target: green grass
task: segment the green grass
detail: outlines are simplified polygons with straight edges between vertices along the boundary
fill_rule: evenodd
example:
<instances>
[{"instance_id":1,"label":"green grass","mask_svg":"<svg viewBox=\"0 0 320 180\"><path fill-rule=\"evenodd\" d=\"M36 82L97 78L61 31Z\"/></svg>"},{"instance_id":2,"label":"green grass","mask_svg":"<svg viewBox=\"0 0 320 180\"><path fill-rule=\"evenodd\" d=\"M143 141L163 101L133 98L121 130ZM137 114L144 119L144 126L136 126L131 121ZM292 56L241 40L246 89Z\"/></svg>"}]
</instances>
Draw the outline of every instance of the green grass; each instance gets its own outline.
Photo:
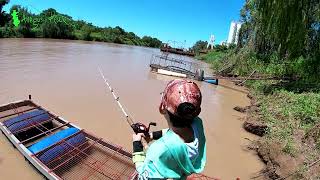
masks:
<instances>
[{"instance_id":1,"label":"green grass","mask_svg":"<svg viewBox=\"0 0 320 180\"><path fill-rule=\"evenodd\" d=\"M316 147L320 152L320 138L319 138L316 143Z\"/></svg>"},{"instance_id":2,"label":"green grass","mask_svg":"<svg viewBox=\"0 0 320 180\"><path fill-rule=\"evenodd\" d=\"M226 52L219 52L215 51L211 51L206 54L200 55L195 58L202 60L203 60L208 63L215 63L213 62L218 61L223 58L226 54Z\"/></svg>"},{"instance_id":3,"label":"green grass","mask_svg":"<svg viewBox=\"0 0 320 180\"><path fill-rule=\"evenodd\" d=\"M254 90L257 100L260 105L260 110L258 114L260 120L269 126L269 130L265 139L276 140L283 144L283 152L290 154L291 156L295 156L299 151L296 146L296 141L295 143L294 137L297 132L303 132L304 136L315 124L320 123L320 94L312 92L297 93L293 92L283 89L278 89L274 90L269 94L265 94L264 89L272 84L270 83L259 82L255 81L248 84ZM320 148L320 137L317 141L317 147Z\"/></svg>"},{"instance_id":4,"label":"green grass","mask_svg":"<svg viewBox=\"0 0 320 180\"><path fill-rule=\"evenodd\" d=\"M228 51L223 51L225 52L219 51L210 51L206 54L204 54L196 56L196 59L201 60L211 65L211 68L216 71L220 71L218 70L223 67L224 60L223 62L223 60L226 56L227 58Z\"/></svg>"},{"instance_id":5,"label":"green grass","mask_svg":"<svg viewBox=\"0 0 320 180\"><path fill-rule=\"evenodd\" d=\"M285 143L285 144L282 150L284 152L294 157L298 154L298 149L296 147L295 142L291 139L290 139L286 142Z\"/></svg>"}]
</instances>

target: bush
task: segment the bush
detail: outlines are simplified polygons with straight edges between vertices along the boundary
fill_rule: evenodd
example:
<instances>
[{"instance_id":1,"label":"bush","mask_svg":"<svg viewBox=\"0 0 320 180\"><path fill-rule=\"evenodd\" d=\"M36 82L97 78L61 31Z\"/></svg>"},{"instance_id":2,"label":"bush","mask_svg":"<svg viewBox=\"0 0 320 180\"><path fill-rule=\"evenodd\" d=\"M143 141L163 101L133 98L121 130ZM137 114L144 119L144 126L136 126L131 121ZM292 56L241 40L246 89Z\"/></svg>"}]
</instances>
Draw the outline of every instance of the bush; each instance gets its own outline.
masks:
<instances>
[{"instance_id":1,"label":"bush","mask_svg":"<svg viewBox=\"0 0 320 180\"><path fill-rule=\"evenodd\" d=\"M1 32L0 33L3 38L18 37L23 37L21 33L20 34L17 28L13 28L6 25L7 26L1 27L0 26L1 31L0 29Z\"/></svg>"},{"instance_id":2,"label":"bush","mask_svg":"<svg viewBox=\"0 0 320 180\"><path fill-rule=\"evenodd\" d=\"M35 36L35 32L33 31L32 30L30 27L23 25L21 26L19 26L18 30L20 34L23 34L21 35L25 38L34 38Z\"/></svg>"}]
</instances>

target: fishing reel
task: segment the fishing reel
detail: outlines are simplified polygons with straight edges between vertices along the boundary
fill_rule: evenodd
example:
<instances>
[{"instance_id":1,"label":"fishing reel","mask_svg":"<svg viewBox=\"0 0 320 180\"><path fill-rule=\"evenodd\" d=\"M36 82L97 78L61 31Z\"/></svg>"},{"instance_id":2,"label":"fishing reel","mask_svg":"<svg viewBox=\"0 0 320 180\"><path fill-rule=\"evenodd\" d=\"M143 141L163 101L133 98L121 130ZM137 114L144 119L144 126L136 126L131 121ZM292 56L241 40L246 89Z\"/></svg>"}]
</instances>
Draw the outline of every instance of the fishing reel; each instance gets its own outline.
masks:
<instances>
[{"instance_id":1,"label":"fishing reel","mask_svg":"<svg viewBox=\"0 0 320 180\"><path fill-rule=\"evenodd\" d=\"M149 137L149 134L150 126L156 126L156 123L154 122L150 122L148 126L148 127L145 125L141 123L135 123L131 125L132 128L136 134L141 133L142 133L147 137Z\"/></svg>"}]
</instances>

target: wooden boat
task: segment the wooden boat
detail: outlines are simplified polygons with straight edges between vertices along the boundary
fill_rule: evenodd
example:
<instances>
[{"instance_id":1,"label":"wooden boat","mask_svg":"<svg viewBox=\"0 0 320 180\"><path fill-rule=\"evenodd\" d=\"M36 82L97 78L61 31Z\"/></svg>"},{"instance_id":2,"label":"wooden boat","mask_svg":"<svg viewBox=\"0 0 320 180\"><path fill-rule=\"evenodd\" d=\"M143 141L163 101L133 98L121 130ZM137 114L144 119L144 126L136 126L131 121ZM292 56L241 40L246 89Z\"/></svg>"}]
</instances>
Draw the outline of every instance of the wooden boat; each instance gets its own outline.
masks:
<instances>
[{"instance_id":1,"label":"wooden boat","mask_svg":"<svg viewBox=\"0 0 320 180\"><path fill-rule=\"evenodd\" d=\"M0 106L0 128L2 132L20 152L30 164L31 164L42 174L48 179L52 180L63 179L137 179L137 175L134 164L132 162L132 153L119 146L97 137L91 133L71 123L38 105L31 100L30 94L28 100L17 101ZM193 174L187 179L213 179L201 174Z\"/></svg>"}]
</instances>

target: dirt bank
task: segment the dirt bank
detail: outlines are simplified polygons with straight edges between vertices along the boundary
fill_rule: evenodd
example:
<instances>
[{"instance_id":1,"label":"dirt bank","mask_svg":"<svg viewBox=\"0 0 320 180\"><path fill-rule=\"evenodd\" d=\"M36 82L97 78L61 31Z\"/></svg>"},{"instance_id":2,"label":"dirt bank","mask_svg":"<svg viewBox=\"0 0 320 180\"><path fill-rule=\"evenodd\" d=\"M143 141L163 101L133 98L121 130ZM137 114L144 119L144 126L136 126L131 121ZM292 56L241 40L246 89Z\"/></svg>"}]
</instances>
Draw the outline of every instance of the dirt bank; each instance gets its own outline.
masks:
<instances>
[{"instance_id":1,"label":"dirt bank","mask_svg":"<svg viewBox=\"0 0 320 180\"><path fill-rule=\"evenodd\" d=\"M253 94L248 94L251 104L245 107L234 107L235 110L246 114L243 124L243 128L249 132L262 137L252 143L249 148L257 152L262 161L266 164L266 168L258 174L255 178L260 179L315 179L320 178L319 154L316 147L317 140L320 136L320 123L319 123L305 133L301 130L298 129L291 134L290 134L293 138L292 145L290 146L282 141L272 137L269 132L273 130L268 125L268 121L265 121L262 114L266 112L263 106L262 108L260 103ZM279 117L275 120L283 120L286 118ZM270 112L276 112L271 110Z\"/></svg>"}]
</instances>

